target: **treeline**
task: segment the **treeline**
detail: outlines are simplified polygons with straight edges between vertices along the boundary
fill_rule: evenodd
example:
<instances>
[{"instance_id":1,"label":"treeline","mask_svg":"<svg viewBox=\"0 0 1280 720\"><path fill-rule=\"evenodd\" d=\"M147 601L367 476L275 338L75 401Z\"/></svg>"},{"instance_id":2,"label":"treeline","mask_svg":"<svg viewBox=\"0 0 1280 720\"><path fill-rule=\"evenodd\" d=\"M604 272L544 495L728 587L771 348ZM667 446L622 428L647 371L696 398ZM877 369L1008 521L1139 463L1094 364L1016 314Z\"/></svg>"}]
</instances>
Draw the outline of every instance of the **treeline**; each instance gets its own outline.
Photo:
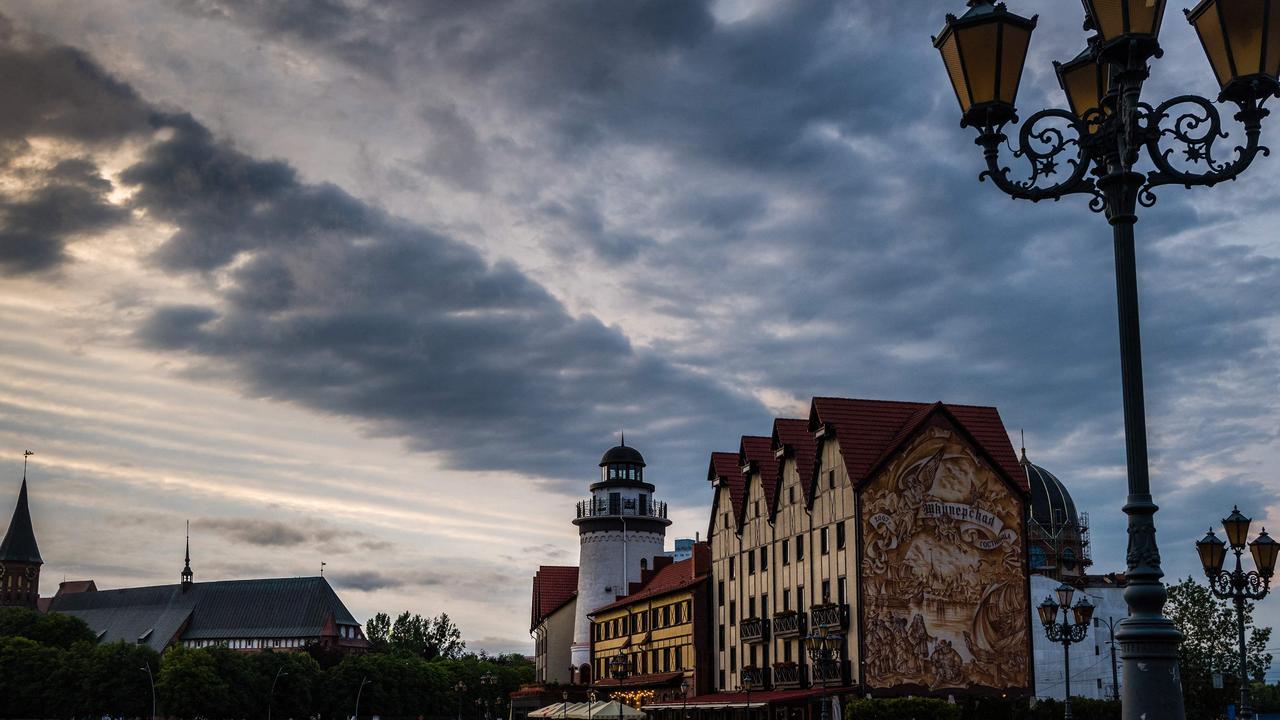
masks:
<instances>
[{"instance_id":1,"label":"treeline","mask_svg":"<svg viewBox=\"0 0 1280 720\"><path fill-rule=\"evenodd\" d=\"M464 653L459 634L446 633L445 651L389 642L375 643L376 651L363 655L340 656L316 647L303 652L244 653L223 648L172 648L160 654L143 645L123 643L100 644L85 623L69 616L3 608L0 621L0 718L151 717L153 676L156 714L161 717L255 720L260 718L342 720L355 714L359 694L359 715L389 718L455 718L460 711L469 720L489 712L504 717L507 694L533 678L533 665L519 655L494 656Z\"/></svg>"}]
</instances>

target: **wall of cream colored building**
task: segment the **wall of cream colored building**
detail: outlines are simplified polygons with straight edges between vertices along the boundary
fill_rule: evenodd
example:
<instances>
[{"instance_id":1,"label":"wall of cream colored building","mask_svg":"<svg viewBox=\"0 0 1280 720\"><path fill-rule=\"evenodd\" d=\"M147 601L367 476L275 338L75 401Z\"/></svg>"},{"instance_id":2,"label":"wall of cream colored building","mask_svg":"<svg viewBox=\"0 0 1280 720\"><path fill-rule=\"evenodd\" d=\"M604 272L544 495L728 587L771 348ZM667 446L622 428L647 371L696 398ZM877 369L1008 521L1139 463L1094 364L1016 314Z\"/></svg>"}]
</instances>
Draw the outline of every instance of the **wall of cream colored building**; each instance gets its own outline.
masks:
<instances>
[{"instance_id":1,"label":"wall of cream colored building","mask_svg":"<svg viewBox=\"0 0 1280 720\"><path fill-rule=\"evenodd\" d=\"M535 676L538 682L569 684L571 680L569 669L571 658L570 650L573 640L576 615L576 600L571 600L547 617L535 629Z\"/></svg>"}]
</instances>

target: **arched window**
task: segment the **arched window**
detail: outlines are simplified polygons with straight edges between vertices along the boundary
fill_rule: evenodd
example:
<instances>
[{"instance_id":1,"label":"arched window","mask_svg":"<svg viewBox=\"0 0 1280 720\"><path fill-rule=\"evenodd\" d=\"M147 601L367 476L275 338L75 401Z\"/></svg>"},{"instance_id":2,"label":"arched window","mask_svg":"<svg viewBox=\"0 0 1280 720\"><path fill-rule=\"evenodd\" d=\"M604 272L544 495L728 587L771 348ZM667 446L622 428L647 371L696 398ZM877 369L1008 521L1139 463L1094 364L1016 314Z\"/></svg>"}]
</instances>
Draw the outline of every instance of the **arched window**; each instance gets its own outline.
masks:
<instances>
[{"instance_id":1,"label":"arched window","mask_svg":"<svg viewBox=\"0 0 1280 720\"><path fill-rule=\"evenodd\" d=\"M640 562L640 566L642 571L647 570L648 568L648 562L646 558L642 558Z\"/></svg>"}]
</instances>

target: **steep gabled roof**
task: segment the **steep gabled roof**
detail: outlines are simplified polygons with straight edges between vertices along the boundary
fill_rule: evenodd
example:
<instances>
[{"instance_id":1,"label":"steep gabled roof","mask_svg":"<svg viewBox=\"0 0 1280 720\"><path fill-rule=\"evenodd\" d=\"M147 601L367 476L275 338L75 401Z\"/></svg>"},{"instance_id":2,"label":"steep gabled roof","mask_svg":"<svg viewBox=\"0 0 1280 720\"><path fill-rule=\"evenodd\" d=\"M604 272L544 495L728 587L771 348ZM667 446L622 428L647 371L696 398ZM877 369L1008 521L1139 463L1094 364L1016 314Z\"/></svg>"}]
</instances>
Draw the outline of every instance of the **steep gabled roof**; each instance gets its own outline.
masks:
<instances>
[{"instance_id":1,"label":"steep gabled roof","mask_svg":"<svg viewBox=\"0 0 1280 720\"><path fill-rule=\"evenodd\" d=\"M531 624L531 631L547 618L576 597L579 570L578 566L540 566L533 578L533 590Z\"/></svg>"},{"instance_id":2,"label":"steep gabled roof","mask_svg":"<svg viewBox=\"0 0 1280 720\"><path fill-rule=\"evenodd\" d=\"M773 452L771 437L759 436L741 436L738 463L744 467L750 463L752 469L759 477L761 486L768 510L767 515L771 518L776 509L779 480L779 463ZM744 491L744 501L749 492Z\"/></svg>"},{"instance_id":3,"label":"steep gabled roof","mask_svg":"<svg viewBox=\"0 0 1280 720\"><path fill-rule=\"evenodd\" d=\"M145 643L159 651L176 638L220 640L242 638L275 637L319 637L330 619L340 625L359 625L324 577L300 577L193 583L187 591L179 584L70 593L54 596L49 610L81 618L107 642Z\"/></svg>"},{"instance_id":4,"label":"steep gabled roof","mask_svg":"<svg viewBox=\"0 0 1280 720\"><path fill-rule=\"evenodd\" d=\"M936 413L943 413L971 438L978 449L990 457L994 469L1007 477L1008 481L1027 493L1028 489L1026 477L1022 471L997 410L993 407L873 400L815 397L811 406L809 429L814 432L831 430L838 442L848 475L855 486L865 482L874 471Z\"/></svg>"},{"instance_id":5,"label":"steep gabled roof","mask_svg":"<svg viewBox=\"0 0 1280 720\"><path fill-rule=\"evenodd\" d=\"M712 508L712 517L708 537L715 528L715 513L718 506L719 493L723 490L728 492L735 522L735 528L741 527L745 514L745 479L742 474L738 454L723 452L712 452L708 473L708 480L715 483L716 493Z\"/></svg>"},{"instance_id":6,"label":"steep gabled roof","mask_svg":"<svg viewBox=\"0 0 1280 720\"><path fill-rule=\"evenodd\" d=\"M25 475L21 484L17 502L12 517L0 546L0 561L7 561L37 564L43 564L33 530L28 504L27 485Z\"/></svg>"},{"instance_id":7,"label":"steep gabled roof","mask_svg":"<svg viewBox=\"0 0 1280 720\"><path fill-rule=\"evenodd\" d=\"M807 503L812 496L814 469L816 457L816 442L806 419L779 418L774 421L772 444L774 450L784 450L784 456L790 456L794 458L801 485L803 495Z\"/></svg>"}]
</instances>

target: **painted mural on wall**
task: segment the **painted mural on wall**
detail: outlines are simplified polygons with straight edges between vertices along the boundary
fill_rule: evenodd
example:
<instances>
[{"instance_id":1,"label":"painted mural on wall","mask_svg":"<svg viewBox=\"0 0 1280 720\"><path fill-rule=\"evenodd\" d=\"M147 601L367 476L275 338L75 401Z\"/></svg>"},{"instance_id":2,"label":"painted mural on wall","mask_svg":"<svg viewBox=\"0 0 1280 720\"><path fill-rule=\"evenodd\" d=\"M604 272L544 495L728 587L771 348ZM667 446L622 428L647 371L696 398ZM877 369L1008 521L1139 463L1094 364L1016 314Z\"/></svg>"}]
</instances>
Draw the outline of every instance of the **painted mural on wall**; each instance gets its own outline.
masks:
<instances>
[{"instance_id":1,"label":"painted mural on wall","mask_svg":"<svg viewBox=\"0 0 1280 720\"><path fill-rule=\"evenodd\" d=\"M931 427L862 491L864 651L867 683L875 688L914 684L932 690L963 688L973 684L997 688L1019 688L1029 686L1029 620L1023 564L1021 506L1013 490L977 460L969 446L947 428Z\"/></svg>"}]
</instances>

